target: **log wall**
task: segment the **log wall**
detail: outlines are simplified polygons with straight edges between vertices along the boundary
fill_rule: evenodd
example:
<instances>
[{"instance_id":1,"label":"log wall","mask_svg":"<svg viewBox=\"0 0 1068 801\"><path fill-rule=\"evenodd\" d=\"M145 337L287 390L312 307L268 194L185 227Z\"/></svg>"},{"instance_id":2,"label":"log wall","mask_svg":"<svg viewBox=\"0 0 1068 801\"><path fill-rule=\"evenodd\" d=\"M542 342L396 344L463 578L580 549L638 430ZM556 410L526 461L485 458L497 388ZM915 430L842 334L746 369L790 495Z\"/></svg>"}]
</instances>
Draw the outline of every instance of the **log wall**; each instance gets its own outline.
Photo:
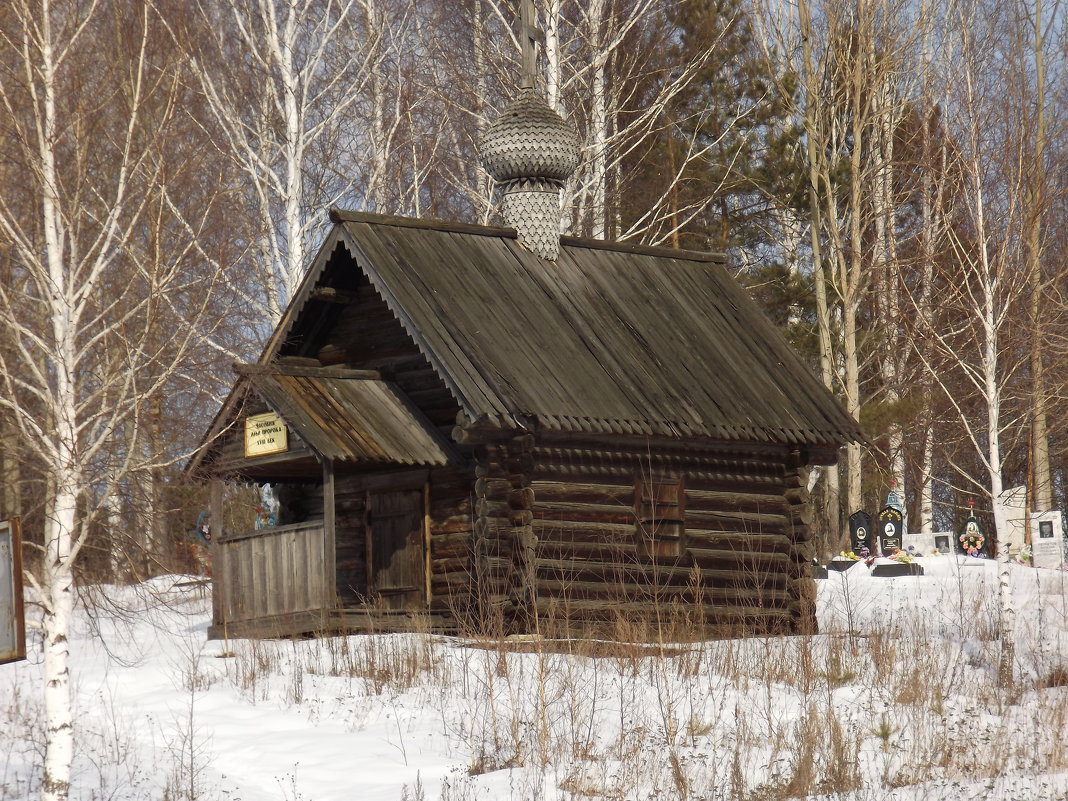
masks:
<instances>
[{"instance_id":1,"label":"log wall","mask_svg":"<svg viewBox=\"0 0 1068 801\"><path fill-rule=\"evenodd\" d=\"M801 454L789 450L763 447L748 452L644 446L640 444L547 441L532 448L533 471L528 482L509 480L510 492L522 483L532 531L527 534L525 520L512 522L511 538L500 535L503 522L498 516L495 552L509 569L500 575L514 588L525 542L531 542L534 554L530 594L536 598L537 624L548 630L588 625L604 628L637 618L662 627L669 619L672 624L733 633L810 630L814 625L813 585L807 568L812 546L807 523ZM659 475L683 478L685 490L685 545L677 556L648 556L638 548L634 505L635 479Z\"/></svg>"}]
</instances>

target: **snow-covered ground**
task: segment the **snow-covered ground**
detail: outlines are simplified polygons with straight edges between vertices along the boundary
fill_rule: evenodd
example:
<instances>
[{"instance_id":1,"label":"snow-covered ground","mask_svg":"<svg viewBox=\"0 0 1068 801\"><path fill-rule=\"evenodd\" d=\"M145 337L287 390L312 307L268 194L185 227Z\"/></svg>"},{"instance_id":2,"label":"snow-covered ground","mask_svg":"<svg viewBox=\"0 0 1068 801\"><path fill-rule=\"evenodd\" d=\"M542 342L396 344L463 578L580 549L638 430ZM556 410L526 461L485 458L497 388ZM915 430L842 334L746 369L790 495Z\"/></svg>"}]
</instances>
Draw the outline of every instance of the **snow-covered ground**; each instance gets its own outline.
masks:
<instances>
[{"instance_id":1,"label":"snow-covered ground","mask_svg":"<svg viewBox=\"0 0 1068 801\"><path fill-rule=\"evenodd\" d=\"M863 564L819 582L819 636L683 643L662 648L533 640L483 643L415 634L268 642L208 642L209 589L190 577L163 577L139 588L104 588L77 618L73 646L79 745L73 799L365 800L470 799L882 799L1065 799L1068 790L1068 573L1013 567L1013 592L1017 607L1016 688L995 687L999 648L996 564L941 556L922 559L925 577L871 578ZM0 666L0 800L35 797L41 772L40 660L35 647L27 662Z\"/></svg>"}]
</instances>

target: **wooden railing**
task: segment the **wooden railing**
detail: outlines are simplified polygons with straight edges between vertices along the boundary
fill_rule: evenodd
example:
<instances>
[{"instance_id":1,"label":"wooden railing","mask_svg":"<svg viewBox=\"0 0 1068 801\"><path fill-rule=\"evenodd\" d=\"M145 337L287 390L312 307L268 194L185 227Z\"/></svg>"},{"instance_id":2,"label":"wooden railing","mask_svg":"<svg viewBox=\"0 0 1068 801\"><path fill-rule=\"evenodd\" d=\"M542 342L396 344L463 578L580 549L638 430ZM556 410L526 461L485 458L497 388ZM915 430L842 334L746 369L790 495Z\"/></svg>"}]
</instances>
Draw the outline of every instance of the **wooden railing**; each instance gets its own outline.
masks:
<instances>
[{"instance_id":1,"label":"wooden railing","mask_svg":"<svg viewBox=\"0 0 1068 801\"><path fill-rule=\"evenodd\" d=\"M325 530L322 520L221 536L215 543L213 571L215 577L214 628L233 627L240 632L255 627L256 621L264 621L264 629L278 628L278 634L284 633L286 618L326 615L335 605L335 577L326 568L333 560L327 560ZM270 631L264 630L259 634L270 636Z\"/></svg>"}]
</instances>

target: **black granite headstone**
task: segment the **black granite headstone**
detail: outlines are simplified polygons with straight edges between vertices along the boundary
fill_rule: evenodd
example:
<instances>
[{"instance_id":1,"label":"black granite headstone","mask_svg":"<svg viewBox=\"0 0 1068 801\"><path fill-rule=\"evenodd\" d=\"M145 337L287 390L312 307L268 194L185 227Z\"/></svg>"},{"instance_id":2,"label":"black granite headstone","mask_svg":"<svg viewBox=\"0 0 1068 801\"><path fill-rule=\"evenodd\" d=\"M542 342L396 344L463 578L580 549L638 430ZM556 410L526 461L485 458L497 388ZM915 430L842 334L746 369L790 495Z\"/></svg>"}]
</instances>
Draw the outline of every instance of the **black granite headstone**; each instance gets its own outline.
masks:
<instances>
[{"instance_id":1,"label":"black granite headstone","mask_svg":"<svg viewBox=\"0 0 1068 801\"><path fill-rule=\"evenodd\" d=\"M885 555L889 555L902 548L902 539L903 517L900 510L891 506L886 506L878 514L876 528L880 543L879 552Z\"/></svg>"},{"instance_id":2,"label":"black granite headstone","mask_svg":"<svg viewBox=\"0 0 1068 801\"><path fill-rule=\"evenodd\" d=\"M873 551L872 522L871 516L866 512L861 510L853 513L849 518L850 540L851 551L859 556L865 547Z\"/></svg>"}]
</instances>

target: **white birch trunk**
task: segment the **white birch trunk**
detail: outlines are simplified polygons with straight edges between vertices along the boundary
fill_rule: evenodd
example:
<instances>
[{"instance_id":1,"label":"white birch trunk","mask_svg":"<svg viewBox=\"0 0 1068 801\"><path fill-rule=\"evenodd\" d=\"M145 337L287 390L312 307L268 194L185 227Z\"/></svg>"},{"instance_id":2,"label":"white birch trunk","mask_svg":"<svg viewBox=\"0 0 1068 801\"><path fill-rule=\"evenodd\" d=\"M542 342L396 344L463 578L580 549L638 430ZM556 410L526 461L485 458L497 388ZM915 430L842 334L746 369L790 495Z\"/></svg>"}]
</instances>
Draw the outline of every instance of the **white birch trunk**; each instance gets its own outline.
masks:
<instances>
[{"instance_id":1,"label":"white birch trunk","mask_svg":"<svg viewBox=\"0 0 1068 801\"><path fill-rule=\"evenodd\" d=\"M897 274L896 243L894 237L893 179L894 173L893 156L894 133L897 122L890 75L884 75L876 92L873 107L872 144L873 172L872 213L874 225L874 248L875 264L871 267L879 279L880 295L878 302L883 340L881 364L885 402L893 406L901 400L900 383L902 375L901 355L905 349L899 337L901 310L900 291ZM890 422L887 433L890 481L903 497L907 497L903 427L895 418Z\"/></svg>"},{"instance_id":2,"label":"white birch trunk","mask_svg":"<svg viewBox=\"0 0 1068 801\"><path fill-rule=\"evenodd\" d=\"M293 63L293 55L303 43L297 41L298 8L291 4L286 10L286 15L281 32L274 26L269 44L277 64L282 87L285 138L283 147L285 179L284 188L284 203L285 213L282 223L287 249L282 282L285 303L295 295L303 276L305 256L304 203L304 151L305 145L304 108L298 101L303 89L300 85L300 77ZM274 14L267 6L263 6L266 13Z\"/></svg>"},{"instance_id":3,"label":"white birch trunk","mask_svg":"<svg viewBox=\"0 0 1068 801\"><path fill-rule=\"evenodd\" d=\"M77 364L76 309L64 257L64 235L54 149L57 141L56 80L49 1L43 0L41 10L41 125L39 149L42 185L42 211L47 271L53 290L49 303L55 387L48 412L55 428L52 451L46 455L54 485L54 496L48 500L41 582L44 665L45 750L42 801L67 801L73 757L73 724L72 695L68 660L71 623L74 605L72 559L74 550L76 505L79 483L77 469L77 401L74 372Z\"/></svg>"},{"instance_id":4,"label":"white birch trunk","mask_svg":"<svg viewBox=\"0 0 1068 801\"><path fill-rule=\"evenodd\" d=\"M545 43L544 51L546 64L545 73L545 79L546 97L548 105L562 115L566 115L561 100L562 66L560 47L561 12L562 0L549 0L546 6L544 23Z\"/></svg>"}]
</instances>

